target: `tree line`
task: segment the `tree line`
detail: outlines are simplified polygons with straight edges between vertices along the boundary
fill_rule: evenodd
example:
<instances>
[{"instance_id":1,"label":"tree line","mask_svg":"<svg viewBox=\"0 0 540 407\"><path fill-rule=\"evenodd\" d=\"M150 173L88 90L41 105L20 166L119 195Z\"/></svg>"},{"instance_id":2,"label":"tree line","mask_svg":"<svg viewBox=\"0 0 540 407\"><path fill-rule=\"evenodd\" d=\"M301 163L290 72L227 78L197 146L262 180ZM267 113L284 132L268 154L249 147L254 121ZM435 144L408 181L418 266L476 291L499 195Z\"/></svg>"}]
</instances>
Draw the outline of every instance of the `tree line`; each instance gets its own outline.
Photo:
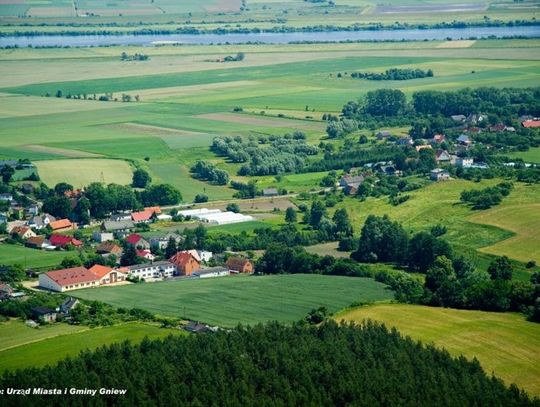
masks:
<instances>
[{"instance_id":1,"label":"tree line","mask_svg":"<svg viewBox=\"0 0 540 407\"><path fill-rule=\"evenodd\" d=\"M431 69L426 70L405 68L407 69L397 68L388 69L381 73L375 72L354 72L349 75L353 78L363 79L379 81L382 80L406 80L429 77L433 77L435 75Z\"/></svg>"},{"instance_id":2,"label":"tree line","mask_svg":"<svg viewBox=\"0 0 540 407\"><path fill-rule=\"evenodd\" d=\"M87 404L127 406L164 404L173 406L244 405L248 406L283 405L413 405L417 406L454 405L532 406L540 404L514 385L507 387L501 380L485 374L478 361L451 357L448 353L431 346L424 346L377 323L368 321L356 326L328 321L317 327L299 323L287 327L276 323L238 328L206 335L192 335L188 337L170 336L161 340L144 340L137 346L127 341L83 352L78 357L65 359L53 367L28 369L4 373L0 381L1 388L35 388L37 383L48 388L77 388L81 389L118 388L127 390L125 395L98 395L90 400L81 396L3 396L4 406L21 406L78 405Z\"/></svg>"}]
</instances>

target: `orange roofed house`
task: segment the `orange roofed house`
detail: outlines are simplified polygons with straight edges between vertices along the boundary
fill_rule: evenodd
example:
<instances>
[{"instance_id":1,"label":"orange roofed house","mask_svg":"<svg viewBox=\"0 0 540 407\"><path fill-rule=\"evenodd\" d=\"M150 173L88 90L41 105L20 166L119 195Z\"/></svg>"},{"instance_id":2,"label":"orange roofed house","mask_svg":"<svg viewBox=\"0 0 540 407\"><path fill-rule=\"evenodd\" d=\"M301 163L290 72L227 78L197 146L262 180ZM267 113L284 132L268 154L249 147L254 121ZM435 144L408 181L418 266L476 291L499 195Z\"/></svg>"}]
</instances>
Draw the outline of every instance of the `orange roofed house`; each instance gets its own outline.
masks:
<instances>
[{"instance_id":1,"label":"orange roofed house","mask_svg":"<svg viewBox=\"0 0 540 407\"><path fill-rule=\"evenodd\" d=\"M54 232L66 231L71 230L75 230L77 226L67 219L61 219L49 223L49 225Z\"/></svg>"},{"instance_id":2,"label":"orange roofed house","mask_svg":"<svg viewBox=\"0 0 540 407\"><path fill-rule=\"evenodd\" d=\"M39 286L53 291L62 292L68 291L76 289L95 287L99 286L99 278L94 274L84 267L75 267L66 269L51 271L39 275Z\"/></svg>"},{"instance_id":3,"label":"orange roofed house","mask_svg":"<svg viewBox=\"0 0 540 407\"><path fill-rule=\"evenodd\" d=\"M226 265L231 271L241 273L253 273L254 269L253 264L250 260L244 258L238 257L231 257L226 261Z\"/></svg>"},{"instance_id":4,"label":"orange roofed house","mask_svg":"<svg viewBox=\"0 0 540 407\"><path fill-rule=\"evenodd\" d=\"M99 284L101 285L115 283L121 281L126 281L127 274L120 270L111 268L111 267L96 264L88 270L99 280Z\"/></svg>"},{"instance_id":5,"label":"orange roofed house","mask_svg":"<svg viewBox=\"0 0 540 407\"><path fill-rule=\"evenodd\" d=\"M175 265L177 269L179 274L182 275L190 276L196 271L200 269L200 263L191 253L184 251L178 252L168 260Z\"/></svg>"}]
</instances>

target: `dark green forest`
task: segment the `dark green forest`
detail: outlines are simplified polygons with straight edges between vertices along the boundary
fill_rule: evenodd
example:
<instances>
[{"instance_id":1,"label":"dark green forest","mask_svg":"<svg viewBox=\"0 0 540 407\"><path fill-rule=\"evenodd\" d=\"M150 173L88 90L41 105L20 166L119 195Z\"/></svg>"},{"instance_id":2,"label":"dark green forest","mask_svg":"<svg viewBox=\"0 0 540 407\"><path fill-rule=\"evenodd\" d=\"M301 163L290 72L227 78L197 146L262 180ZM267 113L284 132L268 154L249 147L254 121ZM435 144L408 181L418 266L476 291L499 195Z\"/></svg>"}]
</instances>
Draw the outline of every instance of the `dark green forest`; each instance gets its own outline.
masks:
<instances>
[{"instance_id":1,"label":"dark green forest","mask_svg":"<svg viewBox=\"0 0 540 407\"><path fill-rule=\"evenodd\" d=\"M57 366L6 373L2 376L0 388L85 388L92 389L107 388L128 389L124 396L11 396L2 398L2 406L81 406L85 405L146 406L160 405L167 406L377 406L540 406L540 399L532 400L515 386L507 387L498 379L486 375L477 361L468 361L464 358L451 358L446 352L427 347L373 322L366 322L360 326L344 325L328 322L318 327L296 324L289 327L273 324L237 328L229 332L223 331L213 334L194 335L186 338L172 337L155 341L145 340L138 346L128 342L113 345L60 362Z\"/></svg>"}]
</instances>

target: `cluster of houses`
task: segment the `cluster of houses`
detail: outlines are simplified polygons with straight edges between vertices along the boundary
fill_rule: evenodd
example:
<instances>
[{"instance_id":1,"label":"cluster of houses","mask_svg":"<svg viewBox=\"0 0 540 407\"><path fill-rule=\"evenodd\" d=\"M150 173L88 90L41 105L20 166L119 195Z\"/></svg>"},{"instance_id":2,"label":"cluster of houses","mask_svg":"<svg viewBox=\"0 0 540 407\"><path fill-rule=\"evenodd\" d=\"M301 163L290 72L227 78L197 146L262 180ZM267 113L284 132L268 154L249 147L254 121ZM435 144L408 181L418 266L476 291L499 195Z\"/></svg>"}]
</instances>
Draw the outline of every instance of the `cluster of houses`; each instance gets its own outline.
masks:
<instances>
[{"instance_id":1,"label":"cluster of houses","mask_svg":"<svg viewBox=\"0 0 540 407\"><path fill-rule=\"evenodd\" d=\"M110 267L96 264L88 269L82 266L59 270L50 271L39 275L39 286L44 289L59 292L95 287L125 282L131 280L158 281L174 277L205 278L227 276L237 274L250 274L254 271L252 262L246 258L236 257L231 257L226 261L224 266L216 267L201 267L202 260L198 251L192 250L178 252L166 261L158 261L124 267Z\"/></svg>"}]
</instances>

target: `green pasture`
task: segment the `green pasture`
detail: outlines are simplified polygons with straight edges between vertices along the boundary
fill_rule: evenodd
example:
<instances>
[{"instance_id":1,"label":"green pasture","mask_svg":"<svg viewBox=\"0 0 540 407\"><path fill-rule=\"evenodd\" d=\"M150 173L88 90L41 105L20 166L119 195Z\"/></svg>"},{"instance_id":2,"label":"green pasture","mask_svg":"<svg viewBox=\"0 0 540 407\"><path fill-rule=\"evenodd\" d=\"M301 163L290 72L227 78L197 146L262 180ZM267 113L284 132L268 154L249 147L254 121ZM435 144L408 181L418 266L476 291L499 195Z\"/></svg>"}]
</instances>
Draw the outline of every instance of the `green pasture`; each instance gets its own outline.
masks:
<instances>
[{"instance_id":1,"label":"green pasture","mask_svg":"<svg viewBox=\"0 0 540 407\"><path fill-rule=\"evenodd\" d=\"M41 180L50 187L62 182L67 182L76 188L80 188L94 182L116 183L122 185L127 185L131 184L132 178L132 171L130 166L126 161L105 159L66 159L62 160L49 160L37 161L36 164Z\"/></svg>"},{"instance_id":2,"label":"green pasture","mask_svg":"<svg viewBox=\"0 0 540 407\"><path fill-rule=\"evenodd\" d=\"M426 230L437 223L446 226L447 232L444 236L458 252L473 256L476 250L481 249L491 254L507 255L511 258L523 261L528 256L537 256L535 247L539 246L538 235L533 232L535 226L527 227L537 223L537 209L535 205L540 199L540 189L539 185L514 184L514 189L509 196L504 199L500 206L487 211L474 211L459 202L460 193L466 189L480 189L503 181L496 179L492 180L483 180L479 183L463 180L456 180L434 183L415 191L408 192L410 199L401 205L395 206L389 205L387 197L369 198L363 202L354 198L347 198L335 208L343 207L347 209L358 232L368 214L380 215L387 214L394 220L401 222L410 231ZM500 210L513 216L505 223L503 217L498 215ZM499 244L503 244L504 250L499 250Z\"/></svg>"},{"instance_id":3,"label":"green pasture","mask_svg":"<svg viewBox=\"0 0 540 407\"><path fill-rule=\"evenodd\" d=\"M525 321L523 316L518 314L460 310L401 304L382 304L352 309L334 316L336 320L340 320L360 322L365 319L371 319L385 323L389 327L395 327L402 333L422 342L444 348L455 356L463 355L469 359L477 358L488 374L494 373L508 384L514 383L536 396L540 396L540 324Z\"/></svg>"},{"instance_id":4,"label":"green pasture","mask_svg":"<svg viewBox=\"0 0 540 407\"><path fill-rule=\"evenodd\" d=\"M155 325L140 323L130 323L106 327L90 329L81 327L70 327L64 324L56 323L53 328L46 327L37 329L24 326L22 322L16 321L0 324L0 336L10 337L13 344L9 349L0 350L0 371L44 366L54 364L68 356L75 357L82 351L95 349L102 346L127 340L137 343L146 337L153 339L162 338L172 334L177 335L185 334L185 331L161 328ZM48 337L44 336L43 332L56 333Z\"/></svg>"},{"instance_id":5,"label":"green pasture","mask_svg":"<svg viewBox=\"0 0 540 407\"><path fill-rule=\"evenodd\" d=\"M505 154L505 155L510 157L513 158L519 158L523 160L527 163L531 163L540 164L540 147L533 147L526 151L522 152L516 152Z\"/></svg>"},{"instance_id":6,"label":"green pasture","mask_svg":"<svg viewBox=\"0 0 540 407\"><path fill-rule=\"evenodd\" d=\"M4 244L0 244L0 264L4 264L8 265L19 264L26 268L52 268L58 266L65 257L73 257L77 255L74 253L53 251L52 252L28 248L18 245Z\"/></svg>"},{"instance_id":7,"label":"green pasture","mask_svg":"<svg viewBox=\"0 0 540 407\"><path fill-rule=\"evenodd\" d=\"M121 307L137 307L146 309L156 314L187 318L221 326L232 327L239 323L250 324L274 320L285 322L297 321L305 317L311 309L326 306L330 312L335 312L356 301L374 301L393 299L393 293L383 285L371 279L313 275L281 275L279 276L236 276L195 280L180 280L152 283L135 284L127 286L102 288L73 292L77 297L92 300L97 300Z\"/></svg>"}]
</instances>

